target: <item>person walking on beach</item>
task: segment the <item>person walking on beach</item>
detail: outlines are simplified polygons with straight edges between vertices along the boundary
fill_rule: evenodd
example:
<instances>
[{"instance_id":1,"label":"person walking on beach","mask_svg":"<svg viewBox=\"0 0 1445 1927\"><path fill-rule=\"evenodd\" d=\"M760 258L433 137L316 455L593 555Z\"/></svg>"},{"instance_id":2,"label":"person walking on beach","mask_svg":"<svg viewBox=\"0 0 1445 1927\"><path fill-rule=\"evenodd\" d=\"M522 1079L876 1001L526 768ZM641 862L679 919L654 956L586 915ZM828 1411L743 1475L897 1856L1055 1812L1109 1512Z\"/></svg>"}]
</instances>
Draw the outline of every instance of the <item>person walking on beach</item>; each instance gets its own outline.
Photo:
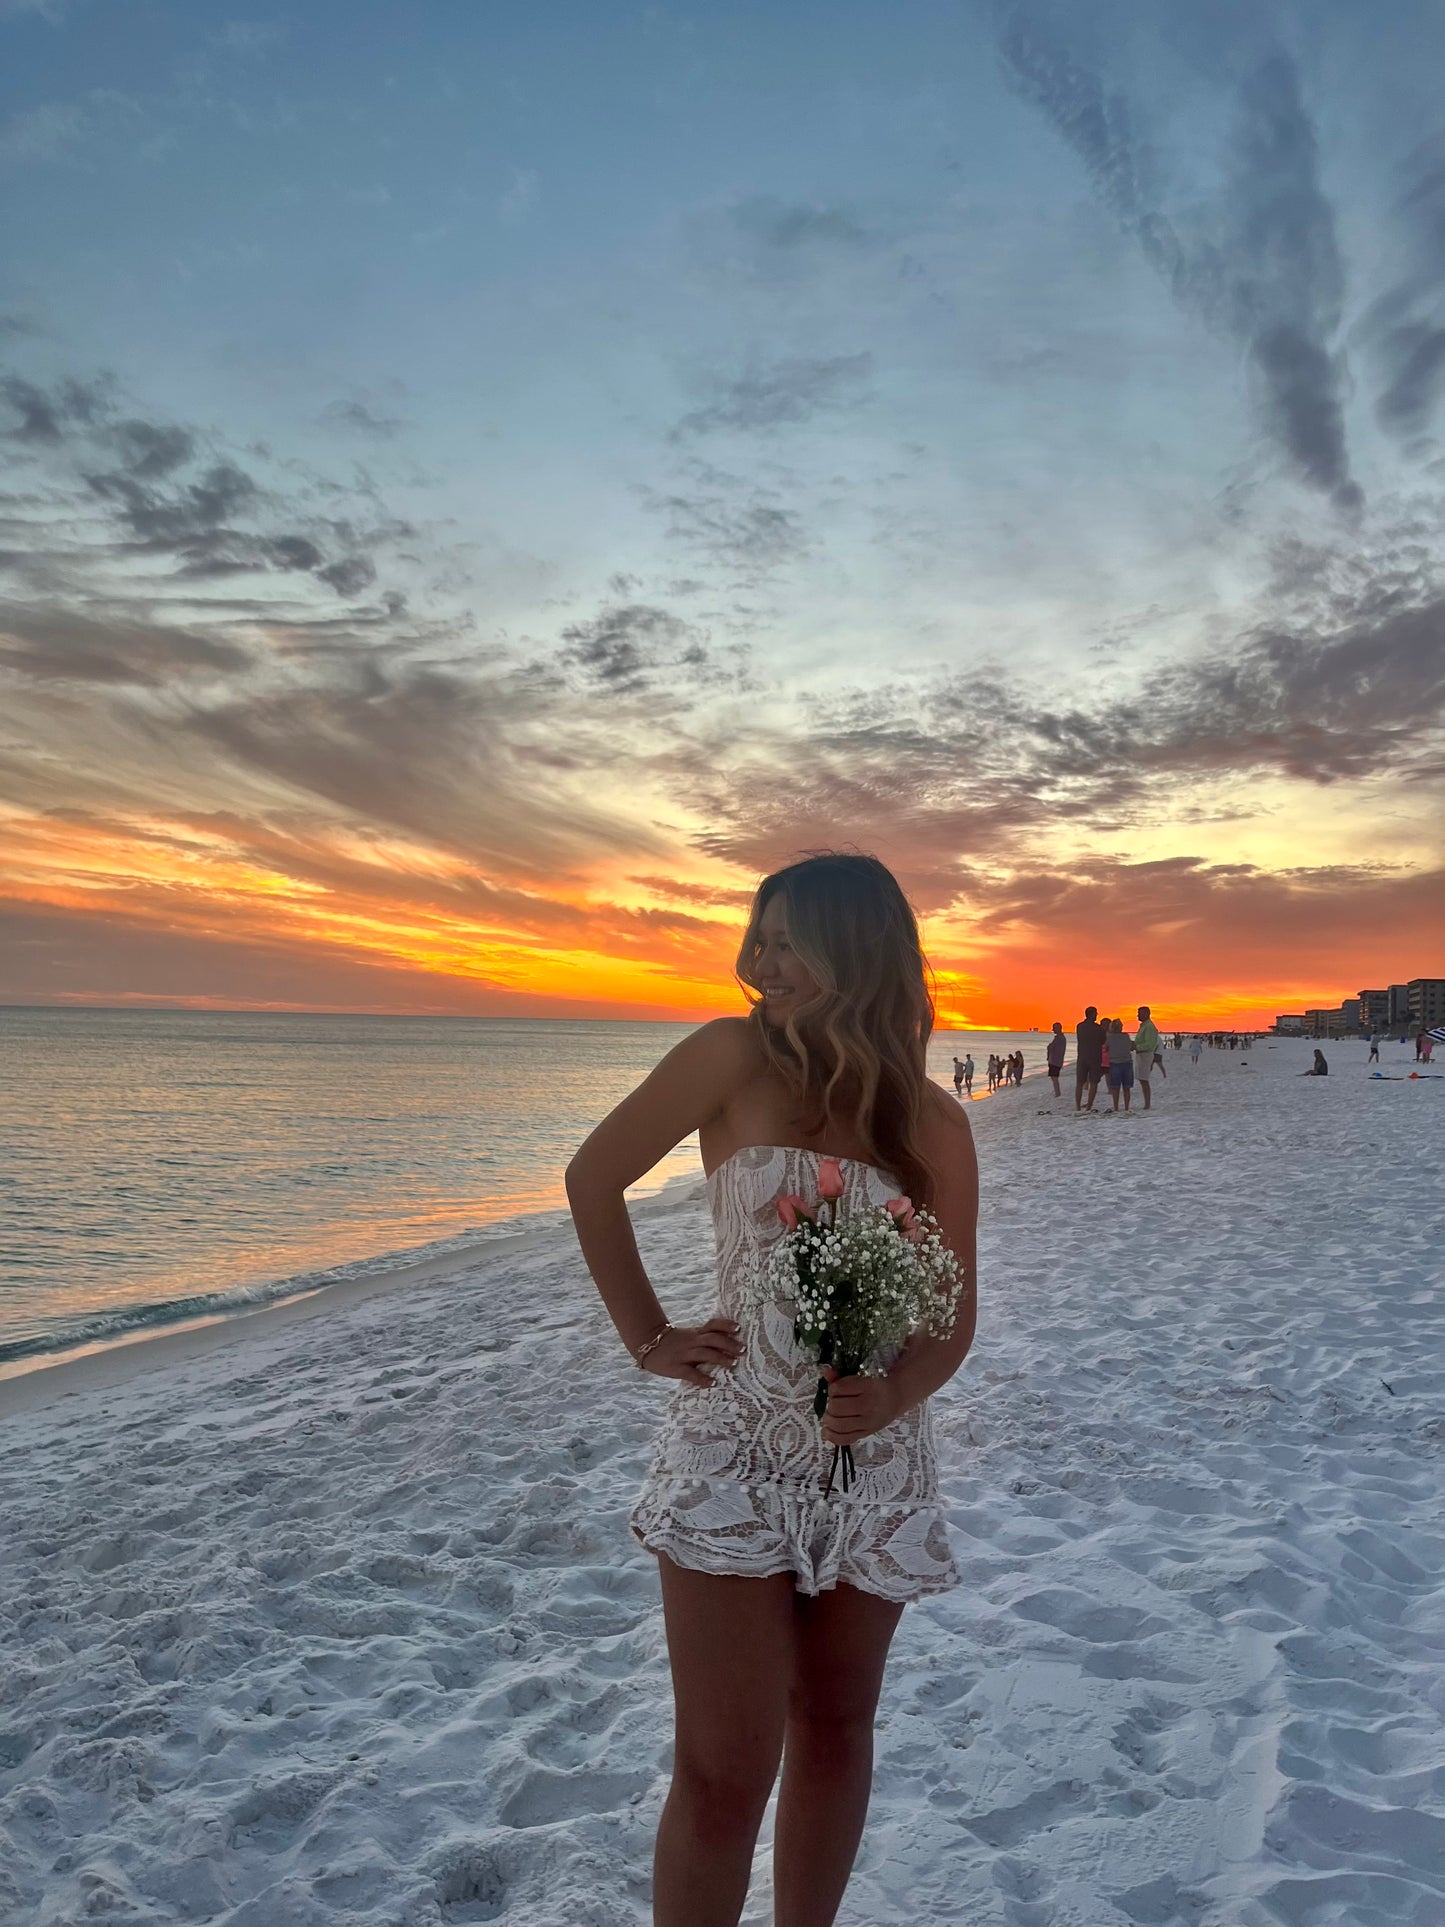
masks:
<instances>
[{"instance_id":1,"label":"person walking on beach","mask_svg":"<svg viewBox=\"0 0 1445 1927\"><path fill-rule=\"evenodd\" d=\"M975 1063L970 1052L965 1056L963 1070L965 1093L971 1099L971 1088L975 1070Z\"/></svg>"},{"instance_id":2,"label":"person walking on beach","mask_svg":"<svg viewBox=\"0 0 1445 1927\"><path fill-rule=\"evenodd\" d=\"M963 1060L955 1055L953 1059L953 1081L955 1096L960 1096L964 1081L965 1069Z\"/></svg>"},{"instance_id":3,"label":"person walking on beach","mask_svg":"<svg viewBox=\"0 0 1445 1927\"><path fill-rule=\"evenodd\" d=\"M1075 1111L1093 1111L1099 1081L1102 1074L1104 1033L1097 1020L1097 1007L1087 1006L1083 1020L1076 1026Z\"/></svg>"},{"instance_id":4,"label":"person walking on beach","mask_svg":"<svg viewBox=\"0 0 1445 1927\"><path fill-rule=\"evenodd\" d=\"M1052 1026L1052 1034L1046 1049L1046 1067L1055 1097L1062 1097L1060 1077L1066 1054L1067 1045L1061 1021L1055 1020Z\"/></svg>"},{"instance_id":5,"label":"person walking on beach","mask_svg":"<svg viewBox=\"0 0 1445 1927\"><path fill-rule=\"evenodd\" d=\"M1133 1072L1142 1094L1143 1107L1146 1112L1151 1109L1151 1075L1156 1062L1162 1068L1162 1059L1159 1055L1159 1033L1151 1018L1149 1006L1138 1006L1139 1028L1133 1040Z\"/></svg>"},{"instance_id":6,"label":"person walking on beach","mask_svg":"<svg viewBox=\"0 0 1445 1927\"><path fill-rule=\"evenodd\" d=\"M1189 1053L1193 1066L1197 1067L1202 1053L1202 1040L1197 1036L1190 1038Z\"/></svg>"},{"instance_id":7,"label":"person walking on beach","mask_svg":"<svg viewBox=\"0 0 1445 1927\"><path fill-rule=\"evenodd\" d=\"M1380 1038L1378 1034L1373 1034L1369 1041L1369 1051L1367 1063L1379 1063L1379 1052Z\"/></svg>"},{"instance_id":8,"label":"person walking on beach","mask_svg":"<svg viewBox=\"0 0 1445 1927\"><path fill-rule=\"evenodd\" d=\"M622 1341L645 1372L676 1381L651 1469L630 1519L633 1534L657 1556L675 1700L674 1768L654 1850L654 1927L737 1927L760 1825L781 1763L774 1855L775 1920L783 1927L831 1927L847 1883L870 1800L874 1717L890 1643L905 1605L958 1584L939 1493L928 1399L958 1371L973 1341L978 1177L967 1112L926 1076L933 1012L914 914L890 872L872 856L814 855L762 879L735 966L750 1010L692 1031L591 1134L567 1167L567 1188L583 1254ZM784 1229L776 1206L837 1183L845 1212L906 1198L933 1211L965 1281L951 1337L913 1336L881 1377L832 1374L821 1423L813 1411L819 1369L792 1340L792 1315L768 1301L768 1256ZM625 1191L696 1130L719 1248L719 1311L699 1325L672 1326L654 1292L628 1219ZM835 1447L849 1446L856 1464L850 1489L826 1489Z\"/></svg>"},{"instance_id":9,"label":"person walking on beach","mask_svg":"<svg viewBox=\"0 0 1445 1927\"><path fill-rule=\"evenodd\" d=\"M1124 1110L1127 1115L1131 1108L1131 1094L1135 1079L1135 1061L1133 1051L1133 1042L1123 1028L1121 1019L1115 1018L1110 1021L1110 1027L1105 1040L1107 1055L1107 1080L1113 1111L1118 1112L1121 1092L1124 1099Z\"/></svg>"}]
</instances>

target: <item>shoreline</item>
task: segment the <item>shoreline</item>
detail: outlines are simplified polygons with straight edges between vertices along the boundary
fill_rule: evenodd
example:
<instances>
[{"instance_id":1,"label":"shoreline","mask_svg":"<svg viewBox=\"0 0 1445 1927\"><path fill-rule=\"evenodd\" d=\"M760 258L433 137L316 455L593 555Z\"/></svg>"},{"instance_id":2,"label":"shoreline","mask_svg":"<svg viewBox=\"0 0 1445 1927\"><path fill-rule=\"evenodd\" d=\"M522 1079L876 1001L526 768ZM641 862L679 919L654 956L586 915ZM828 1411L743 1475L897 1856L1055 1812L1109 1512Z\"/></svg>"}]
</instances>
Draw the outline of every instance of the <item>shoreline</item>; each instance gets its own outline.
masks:
<instances>
[{"instance_id":1,"label":"shoreline","mask_svg":"<svg viewBox=\"0 0 1445 1927\"><path fill-rule=\"evenodd\" d=\"M526 1253L568 1226L571 1216L564 1206L503 1218L469 1244L410 1260L385 1253L365 1262L365 1270L256 1305L203 1315L53 1352L32 1354L0 1368L0 1424L72 1395L112 1390L143 1374L206 1357L239 1339L262 1338L333 1311L343 1312L399 1287L442 1283L464 1272L479 1271ZM638 1222L701 1199L703 1176L682 1173L628 1206Z\"/></svg>"},{"instance_id":2,"label":"shoreline","mask_svg":"<svg viewBox=\"0 0 1445 1927\"><path fill-rule=\"evenodd\" d=\"M0 1360L0 1422L74 1391L107 1389L138 1373L205 1355L233 1338L263 1334L336 1308L359 1304L393 1286L435 1282L520 1249L569 1220L568 1210L561 1204L501 1217L447 1242L442 1250L388 1251L276 1280L274 1294L227 1302L227 1293L218 1293L216 1310L198 1309L178 1317ZM677 1173L634 1200L629 1209L636 1215L703 1182L701 1170L696 1173ZM970 1098L958 1101L976 1103L999 1096L977 1078ZM1025 1072L1025 1084L1047 1079L1042 1066ZM948 1092L950 1081L940 1076L938 1086Z\"/></svg>"}]
</instances>

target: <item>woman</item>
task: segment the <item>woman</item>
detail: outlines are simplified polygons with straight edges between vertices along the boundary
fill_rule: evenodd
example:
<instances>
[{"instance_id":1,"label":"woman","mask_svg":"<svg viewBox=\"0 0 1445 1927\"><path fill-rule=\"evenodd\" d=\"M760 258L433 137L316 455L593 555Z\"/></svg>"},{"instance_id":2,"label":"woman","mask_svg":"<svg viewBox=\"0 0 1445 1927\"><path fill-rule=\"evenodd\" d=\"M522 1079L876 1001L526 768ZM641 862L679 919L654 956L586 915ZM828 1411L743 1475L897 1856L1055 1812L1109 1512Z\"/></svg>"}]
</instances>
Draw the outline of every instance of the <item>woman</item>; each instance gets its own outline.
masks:
<instances>
[{"instance_id":1,"label":"woman","mask_svg":"<svg viewBox=\"0 0 1445 1927\"><path fill-rule=\"evenodd\" d=\"M568 1190L583 1252L620 1337L645 1371L679 1381L631 1527L658 1559L675 1696L676 1762L654 1854L654 1920L658 1927L735 1927L744 1904L757 1832L781 1760L774 1880L777 1927L831 1927L851 1869L871 1791L873 1720L889 1644L905 1603L957 1583L939 1503L927 1399L959 1369L973 1339L977 1174L967 1114L926 1078L925 1054L934 1016L914 916L893 876L873 857L822 854L765 877L756 895L736 968L752 1010L696 1030L594 1131L568 1167ZM811 1409L818 1373L793 1342L790 1308L759 1299L782 1195L818 1196L818 1160L826 1154L843 1166L845 1211L904 1194L934 1210L965 1281L952 1337L913 1337L881 1377L831 1378L823 1421ZM692 1130L698 1131L718 1245L721 1311L698 1326L672 1327L642 1267L623 1193ZM824 1493L834 1445L851 1445L857 1470L849 1492Z\"/></svg>"},{"instance_id":2,"label":"woman","mask_svg":"<svg viewBox=\"0 0 1445 1927\"><path fill-rule=\"evenodd\" d=\"M1131 1109L1131 1096L1134 1080L1133 1039L1124 1030L1121 1018L1110 1019L1105 1042L1105 1060L1107 1081L1114 1113L1118 1113L1120 1096L1122 1092L1126 1115Z\"/></svg>"}]
</instances>

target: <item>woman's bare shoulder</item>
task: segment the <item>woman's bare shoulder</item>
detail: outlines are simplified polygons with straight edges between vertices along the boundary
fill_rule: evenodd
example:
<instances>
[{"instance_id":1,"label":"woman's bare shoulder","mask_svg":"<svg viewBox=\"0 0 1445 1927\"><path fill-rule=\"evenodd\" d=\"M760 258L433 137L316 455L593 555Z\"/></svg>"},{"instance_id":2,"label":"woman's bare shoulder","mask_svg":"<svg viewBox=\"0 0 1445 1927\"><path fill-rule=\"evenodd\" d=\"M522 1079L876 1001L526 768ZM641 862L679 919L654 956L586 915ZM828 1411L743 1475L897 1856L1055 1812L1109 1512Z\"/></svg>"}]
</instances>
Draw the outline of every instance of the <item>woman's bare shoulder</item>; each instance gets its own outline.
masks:
<instances>
[{"instance_id":1,"label":"woman's bare shoulder","mask_svg":"<svg viewBox=\"0 0 1445 1927\"><path fill-rule=\"evenodd\" d=\"M691 1055L724 1064L730 1062L749 1069L763 1061L763 1052L749 1018L728 1016L713 1019L701 1025L684 1040L684 1046Z\"/></svg>"},{"instance_id":2,"label":"woman's bare shoulder","mask_svg":"<svg viewBox=\"0 0 1445 1927\"><path fill-rule=\"evenodd\" d=\"M972 1133L967 1106L930 1081L925 1085L922 1125L924 1138L931 1156L939 1160L946 1160L960 1152L965 1145L972 1147Z\"/></svg>"}]
</instances>

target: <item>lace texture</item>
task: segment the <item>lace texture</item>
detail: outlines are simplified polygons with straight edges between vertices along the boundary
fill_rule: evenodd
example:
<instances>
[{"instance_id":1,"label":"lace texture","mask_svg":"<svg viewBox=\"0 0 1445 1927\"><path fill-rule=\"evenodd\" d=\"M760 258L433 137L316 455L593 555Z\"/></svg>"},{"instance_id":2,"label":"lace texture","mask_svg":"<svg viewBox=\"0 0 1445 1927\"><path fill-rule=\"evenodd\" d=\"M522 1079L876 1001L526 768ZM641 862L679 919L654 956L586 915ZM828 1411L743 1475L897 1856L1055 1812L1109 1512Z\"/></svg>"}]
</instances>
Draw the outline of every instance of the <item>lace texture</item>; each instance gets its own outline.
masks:
<instances>
[{"instance_id":1,"label":"lace texture","mask_svg":"<svg viewBox=\"0 0 1445 1927\"><path fill-rule=\"evenodd\" d=\"M939 1502L935 1449L926 1402L854 1448L855 1477L849 1493L824 1494L832 1457L812 1408L818 1370L793 1341L793 1303L770 1295L764 1277L768 1250L782 1232L775 1204L786 1193L817 1197L817 1152L761 1145L739 1151L707 1181L717 1246L720 1312L740 1323L744 1355L707 1389L679 1383L668 1406L652 1467L629 1522L641 1543L686 1568L755 1578L790 1571L799 1591L811 1596L843 1583L899 1603L946 1590L959 1583ZM884 1203L899 1191L896 1181L872 1166L843 1159L844 1213Z\"/></svg>"}]
</instances>

